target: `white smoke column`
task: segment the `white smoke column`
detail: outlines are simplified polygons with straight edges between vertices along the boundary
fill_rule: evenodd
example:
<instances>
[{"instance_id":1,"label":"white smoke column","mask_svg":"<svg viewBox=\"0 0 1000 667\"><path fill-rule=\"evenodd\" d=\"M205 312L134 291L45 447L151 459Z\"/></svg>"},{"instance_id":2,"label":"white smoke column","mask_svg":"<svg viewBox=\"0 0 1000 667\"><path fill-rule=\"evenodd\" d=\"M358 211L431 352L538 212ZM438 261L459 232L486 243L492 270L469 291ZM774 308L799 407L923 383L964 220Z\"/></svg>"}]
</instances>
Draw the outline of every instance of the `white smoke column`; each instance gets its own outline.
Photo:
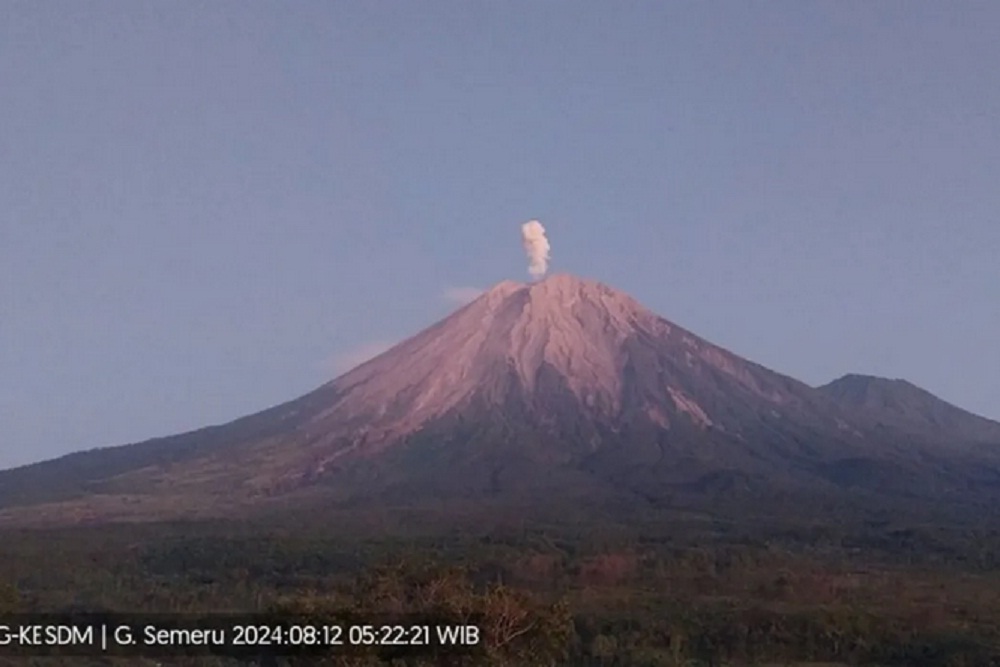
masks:
<instances>
[{"instance_id":1,"label":"white smoke column","mask_svg":"<svg viewBox=\"0 0 1000 667\"><path fill-rule=\"evenodd\" d=\"M545 234L545 229L539 221L532 220L522 225L522 241L529 260L529 273L536 279L541 277L547 272L550 246Z\"/></svg>"}]
</instances>

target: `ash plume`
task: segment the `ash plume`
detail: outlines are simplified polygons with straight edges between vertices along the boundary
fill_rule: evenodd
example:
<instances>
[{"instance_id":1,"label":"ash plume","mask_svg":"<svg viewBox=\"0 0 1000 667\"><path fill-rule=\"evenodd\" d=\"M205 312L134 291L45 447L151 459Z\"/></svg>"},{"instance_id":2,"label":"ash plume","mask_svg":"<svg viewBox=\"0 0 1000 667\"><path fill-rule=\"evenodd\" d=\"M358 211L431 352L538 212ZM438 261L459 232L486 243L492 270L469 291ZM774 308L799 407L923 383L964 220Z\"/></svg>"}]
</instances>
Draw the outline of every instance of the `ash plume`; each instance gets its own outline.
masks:
<instances>
[{"instance_id":1,"label":"ash plume","mask_svg":"<svg viewBox=\"0 0 1000 667\"><path fill-rule=\"evenodd\" d=\"M547 272L550 246L545 234L545 229L539 221L532 220L522 225L522 242L529 260L528 272L536 279L541 277Z\"/></svg>"}]
</instances>

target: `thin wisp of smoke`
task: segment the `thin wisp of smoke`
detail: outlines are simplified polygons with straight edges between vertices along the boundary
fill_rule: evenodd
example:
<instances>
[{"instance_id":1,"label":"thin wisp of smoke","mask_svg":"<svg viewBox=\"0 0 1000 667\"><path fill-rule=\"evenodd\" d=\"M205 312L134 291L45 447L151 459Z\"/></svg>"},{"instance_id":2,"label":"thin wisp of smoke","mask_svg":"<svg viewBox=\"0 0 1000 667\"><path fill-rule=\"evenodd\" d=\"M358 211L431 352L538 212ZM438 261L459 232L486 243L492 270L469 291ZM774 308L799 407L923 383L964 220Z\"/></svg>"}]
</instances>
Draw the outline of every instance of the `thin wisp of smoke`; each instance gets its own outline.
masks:
<instances>
[{"instance_id":1,"label":"thin wisp of smoke","mask_svg":"<svg viewBox=\"0 0 1000 667\"><path fill-rule=\"evenodd\" d=\"M522 225L522 241L529 260L529 273L536 279L547 273L550 245L545 233L545 229L539 221L532 220Z\"/></svg>"}]
</instances>

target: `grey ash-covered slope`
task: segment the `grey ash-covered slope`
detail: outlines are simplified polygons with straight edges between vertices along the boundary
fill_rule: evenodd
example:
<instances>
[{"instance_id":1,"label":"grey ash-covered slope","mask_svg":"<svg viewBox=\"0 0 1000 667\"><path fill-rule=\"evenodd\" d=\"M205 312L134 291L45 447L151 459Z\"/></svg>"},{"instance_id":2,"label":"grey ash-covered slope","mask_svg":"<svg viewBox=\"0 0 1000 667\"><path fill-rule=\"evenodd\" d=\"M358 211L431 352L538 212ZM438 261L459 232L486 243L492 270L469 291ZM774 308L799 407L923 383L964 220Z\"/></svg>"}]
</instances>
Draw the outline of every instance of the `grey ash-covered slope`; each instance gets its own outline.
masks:
<instances>
[{"instance_id":1,"label":"grey ash-covered slope","mask_svg":"<svg viewBox=\"0 0 1000 667\"><path fill-rule=\"evenodd\" d=\"M818 390L737 356L652 313L629 296L597 282L560 274L532 284L502 283L438 323L305 396L226 425L128 446L98 450L0 473L0 507L17 506L52 516L71 511L86 517L123 517L147 514L197 514L209 506L216 511L318 493L334 502L418 503L424 498L504 498L617 495L659 499L675 493L723 492L732 487L759 490L867 486L886 492L919 490L927 474L943 475L934 488L989 486L995 481L993 468L964 460L941 466L935 442L909 428L897 430L880 425L877 410L860 409L831 389Z\"/></svg>"}]
</instances>

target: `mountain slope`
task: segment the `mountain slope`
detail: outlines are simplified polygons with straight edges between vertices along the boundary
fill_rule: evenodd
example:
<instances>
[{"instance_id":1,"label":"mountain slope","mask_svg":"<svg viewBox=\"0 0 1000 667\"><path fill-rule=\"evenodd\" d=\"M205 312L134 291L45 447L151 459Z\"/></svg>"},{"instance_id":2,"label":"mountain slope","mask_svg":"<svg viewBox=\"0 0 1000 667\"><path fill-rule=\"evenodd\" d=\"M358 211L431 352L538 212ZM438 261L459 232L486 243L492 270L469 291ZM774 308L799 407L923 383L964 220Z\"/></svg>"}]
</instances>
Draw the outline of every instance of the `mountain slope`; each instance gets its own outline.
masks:
<instances>
[{"instance_id":1,"label":"mountain slope","mask_svg":"<svg viewBox=\"0 0 1000 667\"><path fill-rule=\"evenodd\" d=\"M937 494L1000 483L1000 475L993 467L942 453L913 429L886 429L876 414L739 357L654 314L627 295L599 283L570 276L554 276L530 285L504 282L431 327L303 397L225 425L129 446L88 452L0 474L0 507L23 507L17 514L110 518L228 513L245 506L321 498L332 504L415 503L473 498L499 503L562 497L660 503L679 494L733 495L864 488L882 493L920 494L933 487Z\"/></svg>"},{"instance_id":2,"label":"mountain slope","mask_svg":"<svg viewBox=\"0 0 1000 667\"><path fill-rule=\"evenodd\" d=\"M863 409L880 422L898 429L934 436L940 435L953 440L959 438L972 442L1000 443L1000 423L976 415L953 405L925 390L901 379L891 379L855 374L849 374L818 388L821 392L832 398L845 407Z\"/></svg>"}]
</instances>

